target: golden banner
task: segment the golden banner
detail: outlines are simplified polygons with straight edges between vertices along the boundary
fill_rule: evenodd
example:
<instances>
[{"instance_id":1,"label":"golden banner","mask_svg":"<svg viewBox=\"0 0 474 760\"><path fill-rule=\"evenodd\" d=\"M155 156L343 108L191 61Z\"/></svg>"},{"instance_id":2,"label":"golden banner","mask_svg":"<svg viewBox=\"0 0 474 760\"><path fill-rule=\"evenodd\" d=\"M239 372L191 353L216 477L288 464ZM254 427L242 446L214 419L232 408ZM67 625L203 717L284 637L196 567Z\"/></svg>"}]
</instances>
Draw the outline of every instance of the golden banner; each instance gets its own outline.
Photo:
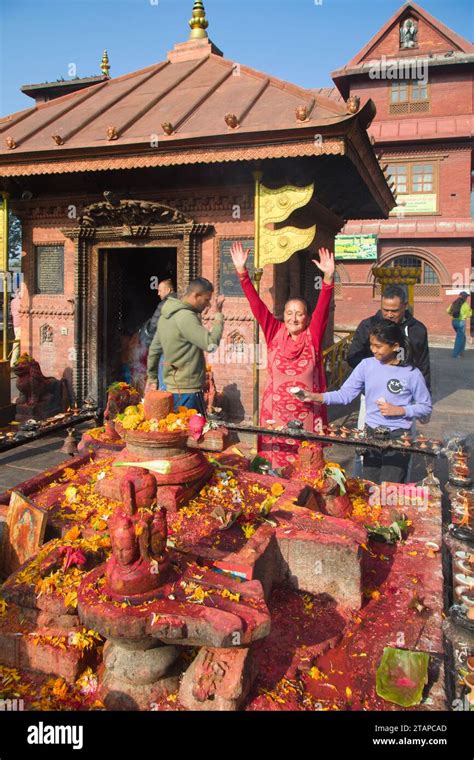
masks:
<instances>
[{"instance_id":1,"label":"golden banner","mask_svg":"<svg viewBox=\"0 0 474 760\"><path fill-rule=\"evenodd\" d=\"M260 220L262 225L284 221L295 210L306 205L311 198L314 192L314 183L304 188L289 185L276 189L270 189L263 185L260 185Z\"/></svg>"},{"instance_id":2,"label":"golden banner","mask_svg":"<svg viewBox=\"0 0 474 760\"><path fill-rule=\"evenodd\" d=\"M296 251L306 249L312 242L316 232L316 224L312 228L302 229L292 227L288 227L278 230L270 231L266 229L262 230L261 237L261 251L260 262L262 267L268 264L275 264L282 263L288 260Z\"/></svg>"},{"instance_id":3,"label":"golden banner","mask_svg":"<svg viewBox=\"0 0 474 760\"><path fill-rule=\"evenodd\" d=\"M293 211L306 205L310 200L314 192L314 183L304 188L289 185L276 189L271 189L263 185L258 186L258 199L259 209L257 234L259 235L259 266L263 267L267 264L275 264L285 262L297 251L308 247L314 239L316 232L316 224L310 228L302 229L290 226L275 230L269 230L266 225L281 222L287 219Z\"/></svg>"}]
</instances>

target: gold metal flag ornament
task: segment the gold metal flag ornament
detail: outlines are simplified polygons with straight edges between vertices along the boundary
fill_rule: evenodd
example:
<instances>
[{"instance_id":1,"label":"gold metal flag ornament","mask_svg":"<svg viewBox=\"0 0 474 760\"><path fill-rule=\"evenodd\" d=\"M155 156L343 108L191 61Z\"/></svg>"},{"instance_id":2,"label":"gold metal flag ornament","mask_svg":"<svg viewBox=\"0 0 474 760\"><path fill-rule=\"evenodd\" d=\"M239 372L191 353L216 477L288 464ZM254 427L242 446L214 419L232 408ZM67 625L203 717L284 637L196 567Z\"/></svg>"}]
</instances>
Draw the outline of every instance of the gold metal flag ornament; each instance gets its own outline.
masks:
<instances>
[{"instance_id":1,"label":"gold metal flag ornament","mask_svg":"<svg viewBox=\"0 0 474 760\"><path fill-rule=\"evenodd\" d=\"M316 225L305 229L288 226L278 229L270 229L268 225L272 225L285 221L294 210L306 206L314 194L314 184L302 188L289 185L276 189L269 188L261 183L263 173L258 170L253 173L255 181L255 248L254 257L255 273L254 277L257 293L259 293L263 267L268 264L278 264L287 261L295 252L305 249L313 242L316 232ZM259 324L255 321L254 335L255 355L253 374L254 388L253 421L256 426L259 420Z\"/></svg>"},{"instance_id":2,"label":"gold metal flag ornament","mask_svg":"<svg viewBox=\"0 0 474 760\"><path fill-rule=\"evenodd\" d=\"M259 201L260 208L258 233L260 238L259 252L260 256L259 265L263 267L268 264L277 264L285 262L297 251L307 248L312 242L316 233L316 225L306 229L302 229L290 226L275 230L268 229L267 225L281 222L287 219L293 211L306 205L310 200L314 192L314 184L301 188L288 185L278 189L272 189L260 184Z\"/></svg>"}]
</instances>

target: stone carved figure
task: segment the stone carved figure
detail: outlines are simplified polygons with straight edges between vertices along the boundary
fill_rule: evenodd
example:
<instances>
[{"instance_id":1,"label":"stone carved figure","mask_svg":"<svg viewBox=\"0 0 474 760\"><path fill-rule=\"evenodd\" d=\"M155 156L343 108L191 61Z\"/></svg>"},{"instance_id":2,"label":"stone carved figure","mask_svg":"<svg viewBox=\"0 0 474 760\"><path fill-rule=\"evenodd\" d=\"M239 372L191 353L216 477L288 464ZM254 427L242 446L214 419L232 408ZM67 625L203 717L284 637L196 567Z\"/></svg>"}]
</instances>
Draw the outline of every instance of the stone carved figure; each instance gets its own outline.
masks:
<instances>
[{"instance_id":1,"label":"stone carved figure","mask_svg":"<svg viewBox=\"0 0 474 760\"><path fill-rule=\"evenodd\" d=\"M102 225L117 226L145 226L161 224L183 224L189 221L182 212L157 202L133 200L119 200L116 204L109 201L98 202L87 206L79 220L80 228L94 228Z\"/></svg>"},{"instance_id":2,"label":"stone carved figure","mask_svg":"<svg viewBox=\"0 0 474 760\"><path fill-rule=\"evenodd\" d=\"M31 407L42 404L42 409L36 410L37 416L46 417L64 410L71 403L65 379L59 380L53 377L47 377L43 375L39 363L25 352L12 367L17 379L17 387L19 394L17 405ZM30 416L34 415L30 411Z\"/></svg>"},{"instance_id":3,"label":"stone carved figure","mask_svg":"<svg viewBox=\"0 0 474 760\"><path fill-rule=\"evenodd\" d=\"M220 685L222 684L229 669L229 665L222 654L207 651L201 672L192 690L193 695L200 703L213 698L218 690Z\"/></svg>"},{"instance_id":4,"label":"stone carved figure","mask_svg":"<svg viewBox=\"0 0 474 760\"><path fill-rule=\"evenodd\" d=\"M210 415L213 411L217 397L217 391L216 387L213 373L211 367L207 366L206 369L206 375L204 387L203 391L206 408L206 412Z\"/></svg>"},{"instance_id":5,"label":"stone carved figure","mask_svg":"<svg viewBox=\"0 0 474 760\"><path fill-rule=\"evenodd\" d=\"M400 49L409 49L413 48L417 46L417 36L418 32L417 23L413 18L407 18L403 23L400 28Z\"/></svg>"},{"instance_id":6,"label":"stone carved figure","mask_svg":"<svg viewBox=\"0 0 474 760\"><path fill-rule=\"evenodd\" d=\"M131 516L120 509L116 510L109 521L109 526L112 545L112 555L106 564L106 591L125 597L144 594L158 588L163 581L169 562L166 552L167 526L165 509L161 508L154 511L142 510Z\"/></svg>"},{"instance_id":7,"label":"stone carved figure","mask_svg":"<svg viewBox=\"0 0 474 760\"><path fill-rule=\"evenodd\" d=\"M47 324L45 324L40 327L40 344L49 343L54 343L54 332L52 326Z\"/></svg>"}]
</instances>

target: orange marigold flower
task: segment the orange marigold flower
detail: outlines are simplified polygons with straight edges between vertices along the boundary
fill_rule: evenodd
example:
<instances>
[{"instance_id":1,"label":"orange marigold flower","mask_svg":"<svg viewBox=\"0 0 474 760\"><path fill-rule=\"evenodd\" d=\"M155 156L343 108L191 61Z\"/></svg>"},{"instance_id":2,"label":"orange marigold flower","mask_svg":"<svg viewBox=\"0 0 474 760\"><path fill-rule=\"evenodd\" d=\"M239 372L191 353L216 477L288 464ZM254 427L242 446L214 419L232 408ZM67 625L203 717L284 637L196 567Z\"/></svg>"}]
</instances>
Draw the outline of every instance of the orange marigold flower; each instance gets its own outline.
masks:
<instances>
[{"instance_id":1,"label":"orange marigold flower","mask_svg":"<svg viewBox=\"0 0 474 760\"><path fill-rule=\"evenodd\" d=\"M271 494L274 496L280 496L284 491L284 487L279 483L274 483L271 488Z\"/></svg>"}]
</instances>

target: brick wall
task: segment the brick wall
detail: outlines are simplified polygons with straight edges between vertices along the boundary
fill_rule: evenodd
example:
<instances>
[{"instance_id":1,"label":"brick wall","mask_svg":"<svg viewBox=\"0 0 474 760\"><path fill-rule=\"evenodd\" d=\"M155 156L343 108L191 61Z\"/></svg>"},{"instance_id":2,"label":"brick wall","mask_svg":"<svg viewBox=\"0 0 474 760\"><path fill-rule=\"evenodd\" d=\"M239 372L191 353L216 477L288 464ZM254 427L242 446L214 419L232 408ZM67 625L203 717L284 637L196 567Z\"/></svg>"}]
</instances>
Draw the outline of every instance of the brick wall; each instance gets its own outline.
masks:
<instances>
[{"instance_id":1,"label":"brick wall","mask_svg":"<svg viewBox=\"0 0 474 760\"><path fill-rule=\"evenodd\" d=\"M429 111L403 117L404 122L415 119L430 120L434 117L467 115L472 112L473 102L473 95L471 75L468 71L462 71L458 65L441 71L434 67L429 68L428 75L429 98L430 102ZM389 113L391 80L366 77L355 77L351 79L351 95L359 95L363 104L369 97L374 101L377 111L376 120L389 120L398 121L401 117ZM398 61L398 53L395 57Z\"/></svg>"},{"instance_id":2,"label":"brick wall","mask_svg":"<svg viewBox=\"0 0 474 760\"><path fill-rule=\"evenodd\" d=\"M396 23L373 48L366 57L368 61L372 58L378 58L384 55L388 57L395 54L402 56L410 57L416 55L424 55L444 53L452 50L452 44L435 29L422 18L418 19L417 14L408 14L418 20L418 47L414 49L400 50L399 47L400 38L399 34L400 24Z\"/></svg>"},{"instance_id":3,"label":"brick wall","mask_svg":"<svg viewBox=\"0 0 474 760\"><path fill-rule=\"evenodd\" d=\"M21 312L21 349L39 361L43 374L60 378L65 377L72 392L72 375L74 340L74 306L72 300L74 296L74 244L64 237L56 225L36 224L23 222L23 250L26 254L22 260L24 283ZM36 245L58 244L64 244L64 293L59 295L35 294L35 263L34 250ZM52 340L42 340L42 329L46 326L52 327ZM25 310L31 310L31 317Z\"/></svg>"},{"instance_id":4,"label":"brick wall","mask_svg":"<svg viewBox=\"0 0 474 760\"><path fill-rule=\"evenodd\" d=\"M446 295L446 290L452 287L455 273L471 272L471 246L469 241L455 240L399 240L379 239L380 258L384 259L392 253L402 256L404 247L407 255L419 255L436 267L436 261L442 262L448 277L438 270L441 282L439 298L415 298L415 316L427 326L430 335L434 337L450 337L452 332L451 323L446 311L448 305L454 300L454 295ZM369 281L372 262L354 262L344 261L344 268L350 282L345 282L342 287L342 298L336 300L335 327L354 328L364 318L377 311L380 305L380 298L373 296L373 288ZM416 245L416 251L412 250Z\"/></svg>"}]
</instances>

